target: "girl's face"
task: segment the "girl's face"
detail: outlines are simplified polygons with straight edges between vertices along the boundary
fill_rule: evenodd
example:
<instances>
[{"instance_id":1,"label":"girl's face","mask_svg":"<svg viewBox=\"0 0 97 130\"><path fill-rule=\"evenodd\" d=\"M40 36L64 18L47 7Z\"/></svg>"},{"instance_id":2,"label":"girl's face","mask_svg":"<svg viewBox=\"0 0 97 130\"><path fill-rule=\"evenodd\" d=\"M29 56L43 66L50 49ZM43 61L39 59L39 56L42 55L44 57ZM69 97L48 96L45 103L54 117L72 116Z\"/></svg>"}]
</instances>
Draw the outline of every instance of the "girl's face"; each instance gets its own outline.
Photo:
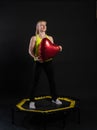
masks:
<instances>
[{"instance_id":1,"label":"girl's face","mask_svg":"<svg viewBox=\"0 0 97 130\"><path fill-rule=\"evenodd\" d=\"M45 32L47 29L46 22L39 22L37 26L40 33L41 32Z\"/></svg>"}]
</instances>

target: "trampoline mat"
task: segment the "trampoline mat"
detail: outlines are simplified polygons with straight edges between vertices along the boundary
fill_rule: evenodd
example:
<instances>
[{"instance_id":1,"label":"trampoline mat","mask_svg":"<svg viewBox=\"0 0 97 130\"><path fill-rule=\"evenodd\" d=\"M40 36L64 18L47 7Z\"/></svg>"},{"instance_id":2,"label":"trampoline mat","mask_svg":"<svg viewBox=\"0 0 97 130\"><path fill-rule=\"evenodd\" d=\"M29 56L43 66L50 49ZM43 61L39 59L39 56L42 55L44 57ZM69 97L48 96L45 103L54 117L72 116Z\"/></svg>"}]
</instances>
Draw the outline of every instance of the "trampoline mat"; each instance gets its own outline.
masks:
<instances>
[{"instance_id":1,"label":"trampoline mat","mask_svg":"<svg viewBox=\"0 0 97 130\"><path fill-rule=\"evenodd\" d=\"M70 102L64 101L62 101L62 105L56 105L56 104L51 102L51 100L47 99L40 99L42 100L37 100L35 101L36 109L37 110L44 110L42 111L48 110L55 109L63 107L67 107L70 106ZM28 109L29 109L29 105L30 101L28 101L23 104L23 108Z\"/></svg>"}]
</instances>

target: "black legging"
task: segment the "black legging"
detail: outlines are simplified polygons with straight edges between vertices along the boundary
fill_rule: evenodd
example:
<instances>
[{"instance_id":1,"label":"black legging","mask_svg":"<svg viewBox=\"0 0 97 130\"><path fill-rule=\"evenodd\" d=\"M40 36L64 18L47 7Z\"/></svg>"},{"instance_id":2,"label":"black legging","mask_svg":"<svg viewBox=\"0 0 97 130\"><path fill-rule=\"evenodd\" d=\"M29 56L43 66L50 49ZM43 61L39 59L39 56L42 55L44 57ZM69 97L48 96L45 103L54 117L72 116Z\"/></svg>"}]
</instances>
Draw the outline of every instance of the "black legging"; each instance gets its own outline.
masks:
<instances>
[{"instance_id":1,"label":"black legging","mask_svg":"<svg viewBox=\"0 0 97 130\"><path fill-rule=\"evenodd\" d=\"M32 99L33 100L35 92L37 88L40 76L42 69L44 70L47 76L49 82L50 92L53 99L56 99L57 98L56 91L56 87L54 77L54 73L52 60L50 60L50 61L42 63L41 63L37 61L35 63L34 73L33 86L31 89L30 95L30 99Z\"/></svg>"}]
</instances>

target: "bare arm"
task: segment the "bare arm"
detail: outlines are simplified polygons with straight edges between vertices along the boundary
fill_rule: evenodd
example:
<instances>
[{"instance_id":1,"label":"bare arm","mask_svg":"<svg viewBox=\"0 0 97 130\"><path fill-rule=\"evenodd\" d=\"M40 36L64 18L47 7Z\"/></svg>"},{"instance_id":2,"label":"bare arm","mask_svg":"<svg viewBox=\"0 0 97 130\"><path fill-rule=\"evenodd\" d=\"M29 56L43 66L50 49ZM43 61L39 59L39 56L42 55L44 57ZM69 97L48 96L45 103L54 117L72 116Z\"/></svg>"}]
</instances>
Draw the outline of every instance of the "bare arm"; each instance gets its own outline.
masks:
<instances>
[{"instance_id":1,"label":"bare arm","mask_svg":"<svg viewBox=\"0 0 97 130\"><path fill-rule=\"evenodd\" d=\"M35 58L34 51L35 41L36 43L36 37L34 36L33 35L30 41L29 48L29 54L34 58Z\"/></svg>"},{"instance_id":2,"label":"bare arm","mask_svg":"<svg viewBox=\"0 0 97 130\"><path fill-rule=\"evenodd\" d=\"M35 44L36 40L36 36L33 36L30 41L29 48L29 54L37 61L42 62L42 60L38 57L35 56L34 51Z\"/></svg>"},{"instance_id":3,"label":"bare arm","mask_svg":"<svg viewBox=\"0 0 97 130\"><path fill-rule=\"evenodd\" d=\"M54 44L54 41L52 36L49 36L50 39L53 44ZM60 51L62 51L62 46L59 45Z\"/></svg>"},{"instance_id":4,"label":"bare arm","mask_svg":"<svg viewBox=\"0 0 97 130\"><path fill-rule=\"evenodd\" d=\"M49 36L51 42L54 44L54 40L52 36Z\"/></svg>"}]
</instances>

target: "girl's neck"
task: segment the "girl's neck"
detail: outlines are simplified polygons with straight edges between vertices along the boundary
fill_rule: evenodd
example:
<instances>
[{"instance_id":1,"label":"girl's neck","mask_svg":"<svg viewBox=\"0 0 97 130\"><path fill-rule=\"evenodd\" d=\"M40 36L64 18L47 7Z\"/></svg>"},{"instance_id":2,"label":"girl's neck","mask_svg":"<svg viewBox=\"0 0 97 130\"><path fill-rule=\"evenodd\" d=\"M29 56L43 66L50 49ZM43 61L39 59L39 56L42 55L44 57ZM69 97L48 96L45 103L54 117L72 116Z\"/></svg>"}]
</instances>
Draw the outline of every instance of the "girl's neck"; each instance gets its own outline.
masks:
<instances>
[{"instance_id":1,"label":"girl's neck","mask_svg":"<svg viewBox=\"0 0 97 130\"><path fill-rule=\"evenodd\" d=\"M39 37L41 38L45 38L46 37L46 33L45 32L41 32L40 34L39 32Z\"/></svg>"}]
</instances>

